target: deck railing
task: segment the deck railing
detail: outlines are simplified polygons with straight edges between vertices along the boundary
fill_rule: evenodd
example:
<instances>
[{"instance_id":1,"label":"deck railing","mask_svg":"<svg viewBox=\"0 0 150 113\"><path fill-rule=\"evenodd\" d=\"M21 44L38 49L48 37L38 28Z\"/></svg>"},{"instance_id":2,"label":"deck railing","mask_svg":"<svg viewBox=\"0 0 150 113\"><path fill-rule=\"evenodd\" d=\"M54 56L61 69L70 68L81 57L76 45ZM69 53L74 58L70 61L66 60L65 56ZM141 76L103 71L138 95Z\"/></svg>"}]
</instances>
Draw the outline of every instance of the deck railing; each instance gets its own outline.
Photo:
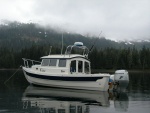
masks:
<instances>
[{"instance_id":1,"label":"deck railing","mask_svg":"<svg viewBox=\"0 0 150 113\"><path fill-rule=\"evenodd\" d=\"M40 63L42 62L33 60L30 59L22 58L24 62L24 66L28 68L29 68L34 65L38 64L42 64Z\"/></svg>"},{"instance_id":2,"label":"deck railing","mask_svg":"<svg viewBox=\"0 0 150 113\"><path fill-rule=\"evenodd\" d=\"M73 48L77 48L82 50L82 55L86 57L87 58L88 58L89 50L87 47L82 45L83 46L74 45L70 45L66 48L65 55L71 55L71 53L73 49Z\"/></svg>"}]
</instances>

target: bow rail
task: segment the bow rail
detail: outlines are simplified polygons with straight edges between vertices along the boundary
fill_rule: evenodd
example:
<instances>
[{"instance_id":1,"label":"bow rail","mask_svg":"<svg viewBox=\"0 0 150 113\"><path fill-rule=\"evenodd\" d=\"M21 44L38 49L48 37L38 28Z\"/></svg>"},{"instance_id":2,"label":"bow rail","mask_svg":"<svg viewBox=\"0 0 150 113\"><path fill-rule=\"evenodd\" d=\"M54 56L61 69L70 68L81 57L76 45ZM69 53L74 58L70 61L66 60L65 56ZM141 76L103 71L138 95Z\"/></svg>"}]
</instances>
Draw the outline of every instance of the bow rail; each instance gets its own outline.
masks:
<instances>
[{"instance_id":1,"label":"bow rail","mask_svg":"<svg viewBox=\"0 0 150 113\"><path fill-rule=\"evenodd\" d=\"M23 58L22 58L24 62L24 66L27 68L29 68L34 65L41 64L41 62L39 61L29 59Z\"/></svg>"}]
</instances>

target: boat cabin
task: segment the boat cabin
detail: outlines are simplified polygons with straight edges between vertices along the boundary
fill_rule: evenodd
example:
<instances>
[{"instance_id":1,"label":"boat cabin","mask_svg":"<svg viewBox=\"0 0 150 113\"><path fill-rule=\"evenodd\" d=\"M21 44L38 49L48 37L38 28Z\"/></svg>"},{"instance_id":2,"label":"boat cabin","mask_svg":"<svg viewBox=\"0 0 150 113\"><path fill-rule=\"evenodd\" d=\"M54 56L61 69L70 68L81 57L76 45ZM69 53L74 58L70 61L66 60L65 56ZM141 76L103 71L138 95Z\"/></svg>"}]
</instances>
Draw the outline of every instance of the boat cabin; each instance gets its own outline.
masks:
<instances>
[{"instance_id":1,"label":"boat cabin","mask_svg":"<svg viewBox=\"0 0 150 113\"><path fill-rule=\"evenodd\" d=\"M91 73L90 66L90 61L87 59L82 55L77 55L73 54L75 55L50 55L42 57L42 63L41 61L40 71L45 72L49 72L55 74L89 74Z\"/></svg>"},{"instance_id":2,"label":"boat cabin","mask_svg":"<svg viewBox=\"0 0 150 113\"><path fill-rule=\"evenodd\" d=\"M70 45L68 46L64 55L60 54L62 55L50 55L42 57L41 56L42 61L40 65L32 65L32 69L36 70L37 71L48 73L55 74L91 74L90 63L90 61L88 59L88 55L89 51L87 47L82 45L84 44L81 42L75 42L74 45ZM73 54L70 52L74 49L72 48L77 48L82 50L82 54Z\"/></svg>"}]
</instances>

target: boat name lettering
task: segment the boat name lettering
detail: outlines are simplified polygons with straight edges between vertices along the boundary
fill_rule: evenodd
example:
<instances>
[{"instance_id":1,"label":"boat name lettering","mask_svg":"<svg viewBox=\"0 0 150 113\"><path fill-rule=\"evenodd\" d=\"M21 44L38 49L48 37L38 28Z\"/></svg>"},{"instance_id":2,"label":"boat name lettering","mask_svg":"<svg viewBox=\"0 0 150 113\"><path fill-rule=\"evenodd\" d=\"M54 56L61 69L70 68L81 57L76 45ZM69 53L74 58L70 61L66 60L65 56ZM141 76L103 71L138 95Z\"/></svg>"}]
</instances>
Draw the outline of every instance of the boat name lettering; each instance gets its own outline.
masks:
<instances>
[{"instance_id":1,"label":"boat name lettering","mask_svg":"<svg viewBox=\"0 0 150 113\"><path fill-rule=\"evenodd\" d=\"M40 71L45 72L45 70L44 69L40 69Z\"/></svg>"},{"instance_id":2,"label":"boat name lettering","mask_svg":"<svg viewBox=\"0 0 150 113\"><path fill-rule=\"evenodd\" d=\"M61 70L61 72L66 72L63 70Z\"/></svg>"}]
</instances>

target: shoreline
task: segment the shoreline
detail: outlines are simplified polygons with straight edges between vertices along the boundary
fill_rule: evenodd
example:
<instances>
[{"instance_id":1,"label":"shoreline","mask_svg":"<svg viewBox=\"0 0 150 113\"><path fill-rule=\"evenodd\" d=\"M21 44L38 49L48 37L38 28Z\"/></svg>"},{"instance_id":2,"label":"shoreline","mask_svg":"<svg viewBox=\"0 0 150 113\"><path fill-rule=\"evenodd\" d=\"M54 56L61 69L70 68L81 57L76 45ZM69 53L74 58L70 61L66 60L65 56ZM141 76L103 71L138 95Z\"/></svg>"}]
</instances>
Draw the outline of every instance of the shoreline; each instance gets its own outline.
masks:
<instances>
[{"instance_id":1,"label":"shoreline","mask_svg":"<svg viewBox=\"0 0 150 113\"><path fill-rule=\"evenodd\" d=\"M13 69L6 68L4 69L0 69L0 71L3 70L16 70L18 69L16 68L11 68ZM22 70L23 69L19 69L17 70Z\"/></svg>"},{"instance_id":2,"label":"shoreline","mask_svg":"<svg viewBox=\"0 0 150 113\"><path fill-rule=\"evenodd\" d=\"M91 69L91 72L94 73L115 73L116 70L120 70L119 69L113 70L115 69L107 69L109 70L105 69ZM130 69L132 70L126 70L130 73L131 72L150 72L150 70L148 69L143 70L133 69L134 70ZM3 68L1 69L0 70L0 71L7 70L18 70L16 69L18 68ZM22 70L22 68L18 69L19 70Z\"/></svg>"},{"instance_id":3,"label":"shoreline","mask_svg":"<svg viewBox=\"0 0 150 113\"><path fill-rule=\"evenodd\" d=\"M91 70L92 71L92 73L115 73L116 70L119 70L119 69L116 69L116 70L113 69L107 70L107 69L93 69ZM149 69L145 69L145 70L131 69L131 70L130 69L129 70L127 70L129 73L138 73L138 72L150 72L150 70ZM120 69L121 70L121 69Z\"/></svg>"}]
</instances>

